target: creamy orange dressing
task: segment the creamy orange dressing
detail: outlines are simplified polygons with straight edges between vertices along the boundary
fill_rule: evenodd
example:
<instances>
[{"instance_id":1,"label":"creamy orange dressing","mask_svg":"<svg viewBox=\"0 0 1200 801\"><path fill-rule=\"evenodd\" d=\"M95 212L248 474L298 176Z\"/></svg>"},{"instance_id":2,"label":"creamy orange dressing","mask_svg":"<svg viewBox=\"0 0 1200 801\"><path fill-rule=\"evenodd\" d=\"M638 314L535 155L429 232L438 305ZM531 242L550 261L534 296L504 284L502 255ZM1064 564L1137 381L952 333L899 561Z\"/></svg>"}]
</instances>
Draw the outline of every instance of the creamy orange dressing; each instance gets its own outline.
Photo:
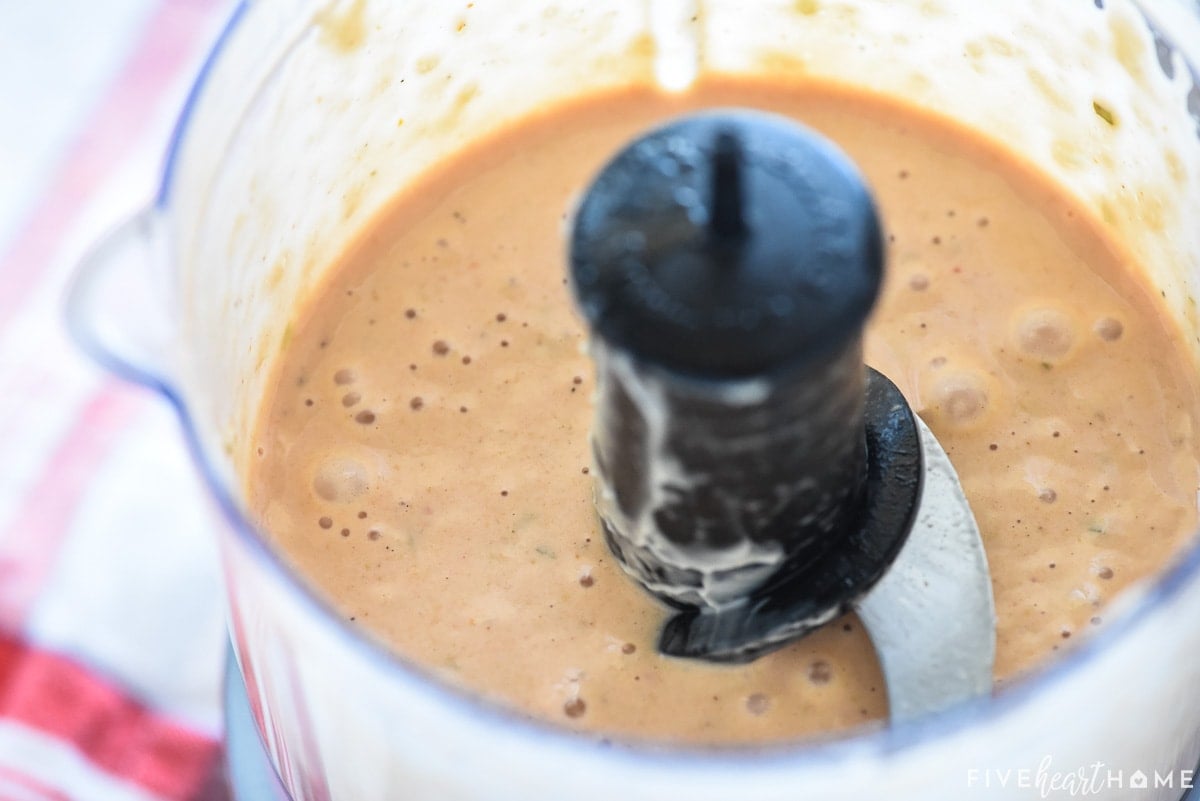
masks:
<instances>
[{"instance_id":1,"label":"creamy orange dressing","mask_svg":"<svg viewBox=\"0 0 1200 801\"><path fill-rule=\"evenodd\" d=\"M889 279L867 337L867 361L891 377L938 436L959 472L981 528L992 568L998 617L997 681L1012 679L1103 624L1107 605L1123 588L1156 572L1191 537L1196 521L1195 391L1188 362L1153 296L1137 283L1138 269L1084 210L1023 164L948 123L874 97L828 87L719 83L674 98L634 90L554 109L476 146L403 191L346 253L297 320L273 390L261 409L247 494L257 519L295 568L361 628L445 680L540 718L608 735L719 743L777 740L840 730L886 717L886 691L870 642L852 615L748 666L714 666L659 657L653 644L666 612L623 575L604 546L593 505L589 457L592 375L583 332L565 283L564 235L575 196L615 150L647 126L695 107L747 104L788 114L832 137L859 163L876 194L888 234Z\"/></svg>"}]
</instances>

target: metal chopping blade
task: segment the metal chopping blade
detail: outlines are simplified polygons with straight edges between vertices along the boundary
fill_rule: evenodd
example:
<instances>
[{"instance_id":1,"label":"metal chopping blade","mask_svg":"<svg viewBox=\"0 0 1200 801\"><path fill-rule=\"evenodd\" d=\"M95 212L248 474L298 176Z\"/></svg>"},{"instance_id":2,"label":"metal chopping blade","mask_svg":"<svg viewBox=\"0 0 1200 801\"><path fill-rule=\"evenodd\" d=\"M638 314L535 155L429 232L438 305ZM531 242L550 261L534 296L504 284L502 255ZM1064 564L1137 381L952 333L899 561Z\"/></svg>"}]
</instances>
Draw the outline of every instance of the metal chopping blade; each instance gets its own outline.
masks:
<instances>
[{"instance_id":1,"label":"metal chopping blade","mask_svg":"<svg viewBox=\"0 0 1200 801\"><path fill-rule=\"evenodd\" d=\"M907 541L889 571L854 607L873 641L885 678L892 722L906 721L991 692L995 657L995 610L989 568L979 529L950 460L931 430L917 417L926 474L917 515Z\"/></svg>"}]
</instances>

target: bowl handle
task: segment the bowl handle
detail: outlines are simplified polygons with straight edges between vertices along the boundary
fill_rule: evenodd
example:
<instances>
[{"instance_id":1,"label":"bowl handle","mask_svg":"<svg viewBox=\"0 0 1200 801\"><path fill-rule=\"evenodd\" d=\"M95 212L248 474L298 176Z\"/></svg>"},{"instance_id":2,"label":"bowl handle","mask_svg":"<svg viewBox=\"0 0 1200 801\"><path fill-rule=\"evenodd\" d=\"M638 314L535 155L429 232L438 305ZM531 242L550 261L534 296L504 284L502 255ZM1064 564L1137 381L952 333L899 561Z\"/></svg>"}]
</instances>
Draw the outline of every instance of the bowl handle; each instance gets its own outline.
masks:
<instances>
[{"instance_id":1,"label":"bowl handle","mask_svg":"<svg viewBox=\"0 0 1200 801\"><path fill-rule=\"evenodd\" d=\"M171 355L178 337L177 324L169 312L171 274L168 268L168 242L165 219L161 209L152 206L144 209L111 230L92 245L77 266L67 288L65 310L67 329L77 345L104 368L124 379L172 395Z\"/></svg>"}]
</instances>

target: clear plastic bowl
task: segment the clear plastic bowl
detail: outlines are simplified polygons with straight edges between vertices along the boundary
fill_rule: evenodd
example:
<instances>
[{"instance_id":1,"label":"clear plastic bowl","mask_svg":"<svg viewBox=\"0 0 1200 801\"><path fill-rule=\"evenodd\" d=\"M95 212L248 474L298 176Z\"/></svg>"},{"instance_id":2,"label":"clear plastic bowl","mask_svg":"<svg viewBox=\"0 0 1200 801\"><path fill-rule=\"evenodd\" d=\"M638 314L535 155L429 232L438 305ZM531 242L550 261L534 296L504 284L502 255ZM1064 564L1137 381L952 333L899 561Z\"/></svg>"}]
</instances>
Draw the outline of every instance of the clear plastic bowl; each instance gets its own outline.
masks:
<instances>
[{"instance_id":1,"label":"clear plastic bowl","mask_svg":"<svg viewBox=\"0 0 1200 801\"><path fill-rule=\"evenodd\" d=\"M463 144L539 107L576 94L633 84L678 88L705 73L832 79L894 95L953 117L1008 146L1062 182L1139 253L1185 330L1200 333L1194 305L1200 270L1200 10L1182 0L1008 0L745 0L506 3L249 0L238 6L191 93L171 146L158 196L148 208L97 245L80 269L69 299L69 322L79 342L111 371L155 389L177 410L187 444L210 491L225 568L231 637L257 725L284 785L296 801L411 799L779 801L796 799L1022 797L1179 798L1200 748L1200 546L1193 545L1156 579L1125 594L1106 626L1066 656L994 696L909 724L826 742L749 750L710 751L606 745L525 720L435 681L419 666L387 652L347 625L288 568L247 521L237 479L248 457L248 430L294 310L342 246L400 186ZM1118 115L1120 128L1097 134L1094 102Z\"/></svg>"}]
</instances>

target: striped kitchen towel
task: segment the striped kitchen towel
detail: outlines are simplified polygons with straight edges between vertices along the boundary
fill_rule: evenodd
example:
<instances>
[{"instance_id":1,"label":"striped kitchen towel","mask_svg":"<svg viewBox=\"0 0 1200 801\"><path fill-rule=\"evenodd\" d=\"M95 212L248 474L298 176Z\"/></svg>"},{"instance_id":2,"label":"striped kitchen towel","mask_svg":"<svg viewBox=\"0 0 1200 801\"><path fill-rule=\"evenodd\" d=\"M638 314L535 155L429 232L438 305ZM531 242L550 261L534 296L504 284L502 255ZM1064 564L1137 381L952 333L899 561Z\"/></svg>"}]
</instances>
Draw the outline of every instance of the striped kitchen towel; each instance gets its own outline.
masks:
<instances>
[{"instance_id":1,"label":"striped kitchen towel","mask_svg":"<svg viewBox=\"0 0 1200 801\"><path fill-rule=\"evenodd\" d=\"M61 298L72 267L91 240L151 196L170 127L201 59L232 7L228 0L60 0L54 3L18 3L6 8L0 35L0 443L0 801L212 801L229 797L223 780L219 696L225 641L217 561L202 496L170 412L148 393L111 380L78 354L64 332Z\"/></svg>"}]
</instances>

